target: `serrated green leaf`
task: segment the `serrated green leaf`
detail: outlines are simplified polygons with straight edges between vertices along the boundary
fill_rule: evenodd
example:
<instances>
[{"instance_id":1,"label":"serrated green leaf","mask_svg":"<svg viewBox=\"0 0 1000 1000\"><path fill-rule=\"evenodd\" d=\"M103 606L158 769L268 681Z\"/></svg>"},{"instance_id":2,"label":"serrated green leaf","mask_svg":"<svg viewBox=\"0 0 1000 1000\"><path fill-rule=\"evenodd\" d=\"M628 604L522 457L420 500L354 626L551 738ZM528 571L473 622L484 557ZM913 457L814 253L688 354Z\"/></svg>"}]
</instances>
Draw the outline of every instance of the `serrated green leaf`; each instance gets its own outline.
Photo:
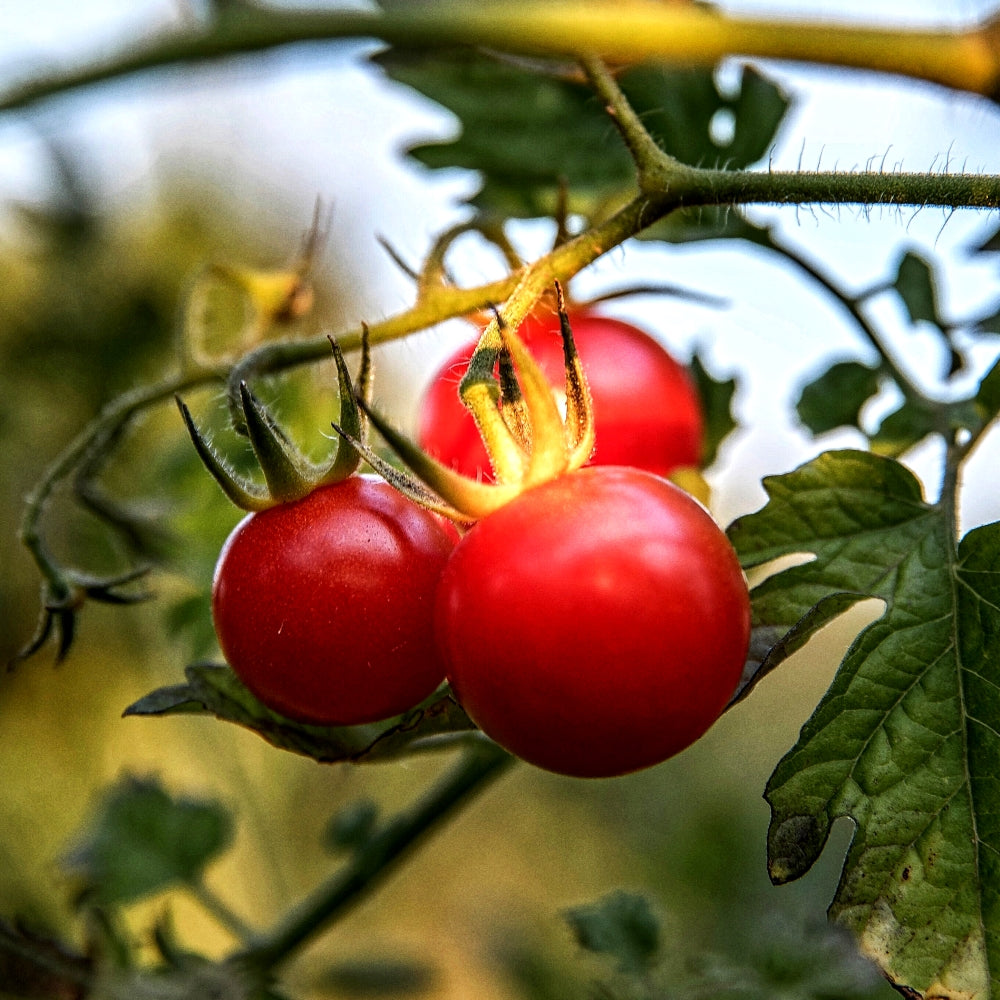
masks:
<instances>
[{"instance_id":1,"label":"serrated green leaf","mask_svg":"<svg viewBox=\"0 0 1000 1000\"><path fill-rule=\"evenodd\" d=\"M657 959L661 943L661 928L659 919L653 912L647 899L635 893L616 891L589 905L568 909L564 914L579 945L589 951L615 958L619 971L626 973L641 973L651 967Z\"/></svg>"},{"instance_id":2,"label":"serrated green leaf","mask_svg":"<svg viewBox=\"0 0 1000 1000\"><path fill-rule=\"evenodd\" d=\"M821 375L803 387L795 407L800 420L815 436L844 426L860 428L860 412L866 402L879 391L879 370L857 361L842 361L832 365Z\"/></svg>"},{"instance_id":3,"label":"serrated green leaf","mask_svg":"<svg viewBox=\"0 0 1000 1000\"><path fill-rule=\"evenodd\" d=\"M772 812L768 846L771 878L782 883L803 875L816 860L837 817L850 817L857 827L830 914L856 934L863 952L877 962L892 982L927 995L985 998L997 995L1000 970L1000 565L1000 524L988 525L967 534L957 549L945 513L924 501L918 481L899 463L867 453L839 452L824 455L788 475L766 480L769 501L761 511L737 521L729 534L748 567L797 553L811 553L813 560L775 574L753 590L754 619L803 640L827 617L811 615L818 602L875 598L885 603L885 613L857 636L820 705L770 779L766 793Z\"/></svg>"},{"instance_id":4,"label":"serrated green leaf","mask_svg":"<svg viewBox=\"0 0 1000 1000\"><path fill-rule=\"evenodd\" d=\"M127 708L124 714L130 716L154 716L176 714L207 714L248 728L276 747L324 762L383 760L403 756L425 747L426 742L475 731L475 727L450 695L440 692L404 715L384 723L344 727L325 727L297 723L263 706L227 666L195 663L184 670L188 682L156 689Z\"/></svg>"},{"instance_id":5,"label":"serrated green leaf","mask_svg":"<svg viewBox=\"0 0 1000 1000\"><path fill-rule=\"evenodd\" d=\"M452 140L411 146L407 153L431 169L462 168L480 172L484 183L472 200L477 207L507 216L532 217L553 214L563 184L568 192L570 211L590 216L601 206L627 196L634 190L635 168L609 117L590 89L553 64L537 64L467 49L426 52L392 48L379 53L374 60L389 77L414 89L456 114L461 132ZM744 71L742 84L734 94L721 94L710 70L639 66L620 75L620 83L637 111L669 153L692 165L744 167L760 158L770 146L790 103L779 88L750 68ZM728 115L732 135L719 139L712 123Z\"/></svg>"},{"instance_id":6,"label":"serrated green leaf","mask_svg":"<svg viewBox=\"0 0 1000 1000\"><path fill-rule=\"evenodd\" d=\"M227 810L216 801L172 797L156 780L125 777L107 791L87 829L83 831L63 863L82 883L86 897L102 904L128 903L175 885L197 882L207 864L228 846L232 838L232 820Z\"/></svg>"},{"instance_id":7,"label":"serrated green leaf","mask_svg":"<svg viewBox=\"0 0 1000 1000\"><path fill-rule=\"evenodd\" d=\"M717 380L707 370L697 352L692 358L689 369L694 379L701 403L705 426L703 451L701 461L704 468L710 467L715 460L720 445L737 426L732 410L732 403L737 387L736 379Z\"/></svg>"}]
</instances>

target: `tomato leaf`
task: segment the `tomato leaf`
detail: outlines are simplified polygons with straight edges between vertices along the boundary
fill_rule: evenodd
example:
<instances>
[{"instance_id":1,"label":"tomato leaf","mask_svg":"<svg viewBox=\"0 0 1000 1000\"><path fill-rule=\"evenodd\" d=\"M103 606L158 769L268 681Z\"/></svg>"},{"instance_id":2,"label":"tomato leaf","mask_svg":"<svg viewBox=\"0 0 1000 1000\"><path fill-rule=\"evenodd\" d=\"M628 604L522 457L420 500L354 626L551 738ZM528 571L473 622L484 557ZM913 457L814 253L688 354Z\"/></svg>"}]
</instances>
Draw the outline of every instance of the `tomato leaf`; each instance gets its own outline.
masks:
<instances>
[{"instance_id":1,"label":"tomato leaf","mask_svg":"<svg viewBox=\"0 0 1000 1000\"><path fill-rule=\"evenodd\" d=\"M205 866L230 844L233 832L231 815L216 801L173 797L155 780L127 776L107 790L90 824L64 859L64 866L83 883L82 897L100 904L128 903L178 884L198 882Z\"/></svg>"},{"instance_id":2,"label":"tomato leaf","mask_svg":"<svg viewBox=\"0 0 1000 1000\"><path fill-rule=\"evenodd\" d=\"M932 262L915 252L907 251L902 257L892 286L900 297L905 307L911 323L915 325L923 323L930 325L939 333L948 353L947 375L952 376L964 367L964 359L954 343L952 326L941 317L936 271Z\"/></svg>"},{"instance_id":3,"label":"tomato leaf","mask_svg":"<svg viewBox=\"0 0 1000 1000\"><path fill-rule=\"evenodd\" d=\"M1000 972L1000 804L996 779L1000 742L1000 524L971 530L956 546L945 510L924 501L919 483L907 469L892 460L861 452L829 452L787 475L767 479L768 505L732 525L731 536L746 566L758 566L783 556L808 553L812 560L774 574L753 589L754 624L781 629L786 656L848 605L867 598L881 599L886 611L855 638L827 694L767 783L766 797L773 811L768 842L770 875L777 884L800 877L818 860L835 818L850 817L856 830L830 914L854 932L862 948L894 983L933 995L993 996Z\"/></svg>"},{"instance_id":4,"label":"tomato leaf","mask_svg":"<svg viewBox=\"0 0 1000 1000\"><path fill-rule=\"evenodd\" d=\"M841 361L830 366L825 372L803 387L795 407L799 418L812 434L817 435L843 426L860 428L860 412L866 402L876 394L879 388L879 370L857 361Z\"/></svg>"},{"instance_id":5,"label":"tomato leaf","mask_svg":"<svg viewBox=\"0 0 1000 1000\"><path fill-rule=\"evenodd\" d=\"M563 183L569 191L569 210L590 216L602 206L629 195L634 187L635 168L609 117L591 90L560 65L517 60L471 49L414 51L396 47L382 51L373 59L390 78L408 86L450 110L458 117L459 132L454 138L409 146L407 154L431 169L462 168L480 172L483 184L471 201L480 208L508 216L535 217L554 213ZM742 168L762 157L771 144L790 103L779 88L750 67L744 70L741 84L732 92L722 93L709 69L668 69L658 66L639 66L620 75L620 81L636 110L666 150L689 164Z\"/></svg>"},{"instance_id":6,"label":"tomato leaf","mask_svg":"<svg viewBox=\"0 0 1000 1000\"><path fill-rule=\"evenodd\" d=\"M689 368L696 385L701 402L705 426L705 432L702 459L702 467L707 468L713 464L720 446L727 436L738 426L732 412L732 402L737 386L736 379L717 380L707 370L697 352L691 359Z\"/></svg>"},{"instance_id":7,"label":"tomato leaf","mask_svg":"<svg viewBox=\"0 0 1000 1000\"><path fill-rule=\"evenodd\" d=\"M645 897L631 892L614 891L593 904L571 908L564 913L578 944L588 951L617 959L618 971L625 973L643 973L654 964L659 954L661 945L661 925Z\"/></svg>"},{"instance_id":8,"label":"tomato leaf","mask_svg":"<svg viewBox=\"0 0 1000 1000\"><path fill-rule=\"evenodd\" d=\"M185 669L186 683L163 687L148 694L124 710L126 716L155 716L177 714L209 714L252 730L272 745L323 762L383 760L402 756L425 747L423 741L473 731L475 727L450 695L439 693L399 718L383 723L345 727L322 727L295 722L263 706L226 665L196 664Z\"/></svg>"}]
</instances>

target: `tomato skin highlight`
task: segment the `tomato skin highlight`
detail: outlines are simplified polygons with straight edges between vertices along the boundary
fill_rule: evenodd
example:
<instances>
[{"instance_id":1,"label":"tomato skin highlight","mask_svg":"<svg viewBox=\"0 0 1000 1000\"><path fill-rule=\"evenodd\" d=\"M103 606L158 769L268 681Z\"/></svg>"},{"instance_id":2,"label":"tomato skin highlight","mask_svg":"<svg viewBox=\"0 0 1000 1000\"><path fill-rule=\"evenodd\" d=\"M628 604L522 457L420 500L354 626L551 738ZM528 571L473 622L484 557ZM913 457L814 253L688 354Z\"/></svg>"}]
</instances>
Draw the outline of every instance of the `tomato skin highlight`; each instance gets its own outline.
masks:
<instances>
[{"instance_id":1,"label":"tomato skin highlight","mask_svg":"<svg viewBox=\"0 0 1000 1000\"><path fill-rule=\"evenodd\" d=\"M435 515L415 505L382 480L372 476L354 476L334 485L321 487L303 499L246 516L225 542L216 566L212 597L213 620L222 651L234 671L263 704L290 718L319 725L348 725L377 721L405 712L432 693L444 678L444 668L434 642L432 619L436 587L457 538Z\"/></svg>"},{"instance_id":2,"label":"tomato skin highlight","mask_svg":"<svg viewBox=\"0 0 1000 1000\"><path fill-rule=\"evenodd\" d=\"M568 313L576 345L586 372L593 402L597 441L591 464L635 466L665 476L678 467L700 465L705 424L697 391L686 368L667 353L650 335L630 324L583 309ZM490 465L474 421L458 397L458 385L476 345L475 341L457 350L440 369L425 394L420 407L418 436L421 447L444 463L473 478L492 479ZM550 310L530 315L517 330L557 391L565 385L564 364L558 315Z\"/></svg>"},{"instance_id":3,"label":"tomato skin highlight","mask_svg":"<svg viewBox=\"0 0 1000 1000\"><path fill-rule=\"evenodd\" d=\"M732 546L706 510L679 488L642 470L593 466L535 487L473 526L459 542L443 574L436 607L437 634L455 696L482 730L514 755L550 771L581 777L608 777L643 769L673 756L699 738L721 714L740 681L749 643L750 609L746 582Z\"/></svg>"}]
</instances>

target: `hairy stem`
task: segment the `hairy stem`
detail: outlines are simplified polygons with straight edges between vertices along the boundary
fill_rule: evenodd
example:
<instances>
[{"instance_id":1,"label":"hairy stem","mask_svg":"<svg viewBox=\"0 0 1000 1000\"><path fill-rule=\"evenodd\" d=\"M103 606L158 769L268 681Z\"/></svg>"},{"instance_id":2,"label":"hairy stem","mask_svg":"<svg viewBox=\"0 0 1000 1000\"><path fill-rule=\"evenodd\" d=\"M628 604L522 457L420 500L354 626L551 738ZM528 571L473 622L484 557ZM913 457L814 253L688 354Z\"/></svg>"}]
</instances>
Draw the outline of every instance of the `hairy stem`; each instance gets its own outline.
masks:
<instances>
[{"instance_id":1,"label":"hairy stem","mask_svg":"<svg viewBox=\"0 0 1000 1000\"><path fill-rule=\"evenodd\" d=\"M775 18L726 16L691 5L623 4L610 0L593 3L509 3L400 5L381 12L287 10L247 4L221 6L212 18L192 28L162 34L131 50L82 68L43 75L9 91L0 101L0 111L20 108L52 95L139 71L269 49L298 42L355 37L378 38L391 43L421 46L468 44L521 53L572 56L591 53L615 63L627 64L652 59L711 66L730 54L830 64L898 74L996 98L1000 84L1000 18L959 32L856 26Z\"/></svg>"},{"instance_id":2,"label":"hairy stem","mask_svg":"<svg viewBox=\"0 0 1000 1000\"><path fill-rule=\"evenodd\" d=\"M387 822L359 847L345 867L336 873L272 930L234 957L238 960L259 969L273 970L292 957L304 943L325 930L388 875L415 848L510 766L514 759L494 744L481 739L416 803Z\"/></svg>"}]
</instances>

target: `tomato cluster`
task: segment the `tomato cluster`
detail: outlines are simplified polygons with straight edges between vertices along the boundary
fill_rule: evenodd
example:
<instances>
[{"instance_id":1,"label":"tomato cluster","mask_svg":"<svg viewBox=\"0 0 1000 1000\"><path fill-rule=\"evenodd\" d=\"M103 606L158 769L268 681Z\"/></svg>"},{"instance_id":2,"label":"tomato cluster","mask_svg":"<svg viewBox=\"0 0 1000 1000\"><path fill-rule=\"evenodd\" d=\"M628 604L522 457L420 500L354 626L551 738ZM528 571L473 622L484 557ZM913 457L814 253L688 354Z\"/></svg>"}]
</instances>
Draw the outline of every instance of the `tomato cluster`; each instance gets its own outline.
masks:
<instances>
[{"instance_id":1,"label":"tomato cluster","mask_svg":"<svg viewBox=\"0 0 1000 1000\"><path fill-rule=\"evenodd\" d=\"M697 398L682 367L641 331L585 312L573 321L593 392L598 447L594 463L528 486L460 534L450 524L376 477L354 475L250 515L237 526L220 554L213 587L213 616L222 650L234 670L265 705L291 718L317 724L344 725L377 721L408 711L446 681L472 720L495 741L519 757L551 771L588 778L623 774L658 763L698 739L724 710L740 679L750 636L748 589L734 551L705 508L662 476L677 465L696 463L703 433ZM424 404L422 442L452 465L479 477L485 457L472 421L458 400L452 365L440 374ZM526 322L527 346L545 365L563 365L562 346L545 319Z\"/></svg>"}]
</instances>

